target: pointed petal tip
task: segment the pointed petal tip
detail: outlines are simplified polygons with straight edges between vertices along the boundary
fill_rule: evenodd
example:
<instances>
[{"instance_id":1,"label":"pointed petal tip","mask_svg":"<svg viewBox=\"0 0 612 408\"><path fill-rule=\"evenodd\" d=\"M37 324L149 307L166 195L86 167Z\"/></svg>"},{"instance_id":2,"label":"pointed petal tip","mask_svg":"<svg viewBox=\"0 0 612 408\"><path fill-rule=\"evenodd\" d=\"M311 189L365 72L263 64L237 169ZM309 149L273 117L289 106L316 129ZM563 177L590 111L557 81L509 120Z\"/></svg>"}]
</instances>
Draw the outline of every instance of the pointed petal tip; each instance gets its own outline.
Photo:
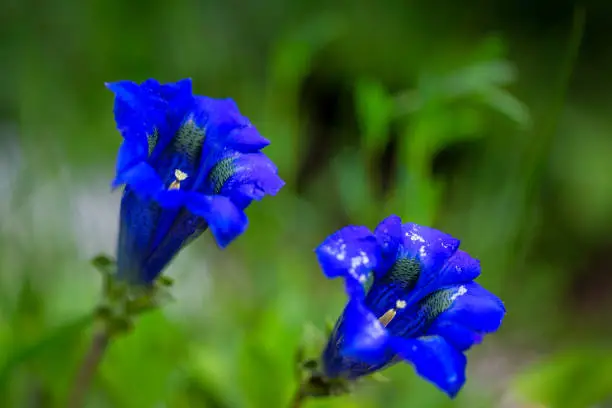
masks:
<instances>
[{"instance_id":1,"label":"pointed petal tip","mask_svg":"<svg viewBox=\"0 0 612 408\"><path fill-rule=\"evenodd\" d=\"M467 363L467 358L463 353L456 349L440 336L435 335L433 336L425 336L418 338L409 340L394 338L393 346L399 355L405 360L413 365L418 375L430 382L446 394L452 399L457 395L464 385L466 380L466 376L465 371Z\"/></svg>"},{"instance_id":2,"label":"pointed petal tip","mask_svg":"<svg viewBox=\"0 0 612 408\"><path fill-rule=\"evenodd\" d=\"M104 82L104 85L107 89L116 94L118 90L117 87L118 87L118 83L116 82Z\"/></svg>"},{"instance_id":3,"label":"pointed petal tip","mask_svg":"<svg viewBox=\"0 0 612 408\"><path fill-rule=\"evenodd\" d=\"M197 193L193 193L186 202L187 208L194 214L204 218L207 222L208 226L216 241L218 246L222 249L226 247L245 231L248 225L248 219L243 210L239 208L227 197L219 195L208 196Z\"/></svg>"},{"instance_id":4,"label":"pointed petal tip","mask_svg":"<svg viewBox=\"0 0 612 408\"><path fill-rule=\"evenodd\" d=\"M105 87L115 93L122 89L123 88L123 84L131 82L132 81L119 80L121 81L104 82Z\"/></svg>"},{"instance_id":5,"label":"pointed petal tip","mask_svg":"<svg viewBox=\"0 0 612 408\"><path fill-rule=\"evenodd\" d=\"M110 187L111 191L114 191L125 184L120 178L117 177L110 183Z\"/></svg>"},{"instance_id":6,"label":"pointed petal tip","mask_svg":"<svg viewBox=\"0 0 612 408\"><path fill-rule=\"evenodd\" d=\"M286 184L284 180L282 179L277 175L277 180L275 180L275 184L266 191L267 194L271 196L276 196L285 185Z\"/></svg>"},{"instance_id":7,"label":"pointed petal tip","mask_svg":"<svg viewBox=\"0 0 612 408\"><path fill-rule=\"evenodd\" d=\"M366 275L377 266L380 260L380 248L376 239L370 230L364 226L349 225L328 236L316 249L317 259L320 266L325 276L331 279L338 277L350 278L360 280L368 277Z\"/></svg>"},{"instance_id":8,"label":"pointed petal tip","mask_svg":"<svg viewBox=\"0 0 612 408\"><path fill-rule=\"evenodd\" d=\"M463 385L464 384L459 384L458 387L450 389L443 389L442 391L451 399L455 399L459 393Z\"/></svg>"},{"instance_id":9,"label":"pointed petal tip","mask_svg":"<svg viewBox=\"0 0 612 408\"><path fill-rule=\"evenodd\" d=\"M401 218L399 215L395 214L390 214L389 216L385 218L382 222L397 222L401 223Z\"/></svg>"}]
</instances>

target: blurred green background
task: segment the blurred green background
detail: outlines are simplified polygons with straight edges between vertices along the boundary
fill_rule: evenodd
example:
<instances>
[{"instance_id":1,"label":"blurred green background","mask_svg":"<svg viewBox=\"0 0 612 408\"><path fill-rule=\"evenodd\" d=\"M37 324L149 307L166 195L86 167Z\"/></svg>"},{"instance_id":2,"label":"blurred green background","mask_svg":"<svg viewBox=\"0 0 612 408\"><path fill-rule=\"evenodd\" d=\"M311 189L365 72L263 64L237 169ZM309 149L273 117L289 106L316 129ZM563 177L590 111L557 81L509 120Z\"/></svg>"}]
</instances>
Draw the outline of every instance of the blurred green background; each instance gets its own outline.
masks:
<instances>
[{"instance_id":1,"label":"blurred green background","mask_svg":"<svg viewBox=\"0 0 612 408\"><path fill-rule=\"evenodd\" d=\"M462 247L483 262L482 283L504 299L509 313L500 332L469 352L468 384L453 402L403 364L383 372L389 382L365 382L354 396L307 402L306 407L500 407L579 408L612 406L612 222L612 6L608 1L456 1L449 0L249 1L5 0L1 3L0 155L0 407L64 407L69 384L92 335L89 314L99 299L101 277L87 261L99 252L114 253L120 193L108 190L120 137L114 126L111 95L103 83L122 79L174 81L192 76L196 93L233 99L273 145L266 149L288 184L279 195L249 207L250 229L225 251L219 251L208 233L184 251L166 272L176 280L173 304L139 320L136 331L112 344L92 386L87 407L147 407L284 408L296 386L293 375L295 348L304 340L314 345L328 320L335 320L345 301L341 282L324 280L311 250L327 235L350 222L372 227L392 212L407 220L436 226L462 239Z\"/></svg>"}]
</instances>

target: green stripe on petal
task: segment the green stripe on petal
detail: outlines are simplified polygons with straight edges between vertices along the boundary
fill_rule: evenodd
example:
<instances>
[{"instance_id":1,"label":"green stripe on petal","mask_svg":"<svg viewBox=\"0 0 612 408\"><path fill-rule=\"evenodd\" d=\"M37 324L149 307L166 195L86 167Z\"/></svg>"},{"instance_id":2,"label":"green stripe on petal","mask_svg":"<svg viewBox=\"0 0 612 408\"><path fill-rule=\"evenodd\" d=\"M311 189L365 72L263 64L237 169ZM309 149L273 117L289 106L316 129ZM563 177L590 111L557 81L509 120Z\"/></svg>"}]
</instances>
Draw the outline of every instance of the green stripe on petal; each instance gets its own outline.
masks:
<instances>
[{"instance_id":1,"label":"green stripe on petal","mask_svg":"<svg viewBox=\"0 0 612 408\"><path fill-rule=\"evenodd\" d=\"M205 130L203 127L199 127L192 119L188 120L179 128L173 141L175 149L179 153L184 155L191 164L196 163L200 156L205 137Z\"/></svg>"},{"instance_id":2,"label":"green stripe on petal","mask_svg":"<svg viewBox=\"0 0 612 408\"><path fill-rule=\"evenodd\" d=\"M234 163L235 157L229 157L219 161L212 169L210 173L209 178L215 194L219 194L224 185L230 178L233 174L235 169Z\"/></svg>"}]
</instances>

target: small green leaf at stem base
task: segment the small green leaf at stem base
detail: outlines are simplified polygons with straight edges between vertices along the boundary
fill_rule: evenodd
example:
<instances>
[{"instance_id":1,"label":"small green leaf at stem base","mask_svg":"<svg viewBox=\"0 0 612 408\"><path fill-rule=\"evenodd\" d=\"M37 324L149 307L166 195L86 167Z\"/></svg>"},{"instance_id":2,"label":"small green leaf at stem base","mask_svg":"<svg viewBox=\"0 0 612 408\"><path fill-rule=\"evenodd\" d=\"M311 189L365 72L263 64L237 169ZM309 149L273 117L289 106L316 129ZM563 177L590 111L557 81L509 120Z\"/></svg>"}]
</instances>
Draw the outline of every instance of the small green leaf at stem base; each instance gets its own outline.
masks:
<instances>
[{"instance_id":1,"label":"small green leaf at stem base","mask_svg":"<svg viewBox=\"0 0 612 408\"><path fill-rule=\"evenodd\" d=\"M350 381L340 378L328 378L320 369L320 364L317 360L309 359L299 363L298 370L300 374L298 380L300 387L300 393L307 397L326 397L343 395L350 393L351 387Z\"/></svg>"},{"instance_id":2,"label":"small green leaf at stem base","mask_svg":"<svg viewBox=\"0 0 612 408\"><path fill-rule=\"evenodd\" d=\"M173 283L172 279L165 277L161 277L151 285L136 285L130 284L117 278L116 269L116 262L107 255L98 255L90 261L101 272L103 279L103 292L102 300L96 311L96 316L105 326L111 337L128 332L133 328L133 318L144 313L158 308L166 304L173 299L169 290Z\"/></svg>"}]
</instances>

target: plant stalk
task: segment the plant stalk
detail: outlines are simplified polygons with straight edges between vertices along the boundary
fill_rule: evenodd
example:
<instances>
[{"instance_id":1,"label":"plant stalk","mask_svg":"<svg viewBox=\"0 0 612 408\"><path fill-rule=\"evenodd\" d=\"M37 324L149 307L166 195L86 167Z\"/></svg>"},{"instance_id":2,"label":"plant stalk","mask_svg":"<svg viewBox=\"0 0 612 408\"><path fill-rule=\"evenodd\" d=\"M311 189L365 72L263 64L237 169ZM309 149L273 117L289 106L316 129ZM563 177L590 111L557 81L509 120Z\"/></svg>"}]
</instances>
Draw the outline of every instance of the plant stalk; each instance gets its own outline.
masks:
<instances>
[{"instance_id":1,"label":"plant stalk","mask_svg":"<svg viewBox=\"0 0 612 408\"><path fill-rule=\"evenodd\" d=\"M84 357L73 383L70 393L67 406L69 408L80 408L84 407L85 400L92 381L97 371L99 365L110 342L110 334L107 328L103 327L94 334L92 341L88 350Z\"/></svg>"},{"instance_id":2,"label":"plant stalk","mask_svg":"<svg viewBox=\"0 0 612 408\"><path fill-rule=\"evenodd\" d=\"M307 398L307 396L303 391L301 386L295 393L290 403L289 408L299 408L303 407L303 405Z\"/></svg>"}]
</instances>

